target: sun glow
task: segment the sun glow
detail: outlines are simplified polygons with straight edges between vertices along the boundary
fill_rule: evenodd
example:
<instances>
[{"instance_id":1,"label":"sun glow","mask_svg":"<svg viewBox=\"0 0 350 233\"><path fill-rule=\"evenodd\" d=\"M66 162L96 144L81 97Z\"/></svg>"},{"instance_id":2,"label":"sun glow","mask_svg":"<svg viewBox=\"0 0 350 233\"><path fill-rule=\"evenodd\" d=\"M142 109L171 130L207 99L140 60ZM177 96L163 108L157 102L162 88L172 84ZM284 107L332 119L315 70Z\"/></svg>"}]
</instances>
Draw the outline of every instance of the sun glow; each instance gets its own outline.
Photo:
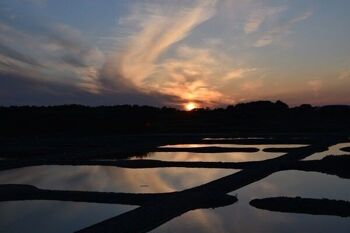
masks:
<instances>
[{"instance_id":1,"label":"sun glow","mask_svg":"<svg viewBox=\"0 0 350 233\"><path fill-rule=\"evenodd\" d=\"M186 111L191 111L196 108L198 108L197 104L192 102L188 102L190 103L186 103L184 107Z\"/></svg>"}]
</instances>

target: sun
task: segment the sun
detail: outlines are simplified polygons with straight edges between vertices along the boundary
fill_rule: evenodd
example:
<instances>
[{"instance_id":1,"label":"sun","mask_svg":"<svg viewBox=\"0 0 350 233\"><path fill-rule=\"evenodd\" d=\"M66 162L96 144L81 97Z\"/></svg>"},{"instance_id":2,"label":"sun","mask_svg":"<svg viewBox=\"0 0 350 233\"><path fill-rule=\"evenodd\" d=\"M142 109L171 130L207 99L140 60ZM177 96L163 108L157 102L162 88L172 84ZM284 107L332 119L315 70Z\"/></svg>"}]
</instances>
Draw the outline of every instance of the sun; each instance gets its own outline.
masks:
<instances>
[{"instance_id":1,"label":"sun","mask_svg":"<svg viewBox=\"0 0 350 233\"><path fill-rule=\"evenodd\" d=\"M190 103L186 103L184 106L185 110L187 111L191 111L196 108L198 108L197 104L192 102L188 102Z\"/></svg>"}]
</instances>

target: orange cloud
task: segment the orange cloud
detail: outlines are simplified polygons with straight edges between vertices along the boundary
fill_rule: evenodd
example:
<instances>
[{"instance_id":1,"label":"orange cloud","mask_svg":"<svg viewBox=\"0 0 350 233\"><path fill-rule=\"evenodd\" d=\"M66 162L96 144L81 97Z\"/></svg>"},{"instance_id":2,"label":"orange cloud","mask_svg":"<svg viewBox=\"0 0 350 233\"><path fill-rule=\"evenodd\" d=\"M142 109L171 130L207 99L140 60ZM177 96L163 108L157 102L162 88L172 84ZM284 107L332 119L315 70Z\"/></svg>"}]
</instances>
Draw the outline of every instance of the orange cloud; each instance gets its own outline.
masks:
<instances>
[{"instance_id":1,"label":"orange cloud","mask_svg":"<svg viewBox=\"0 0 350 233\"><path fill-rule=\"evenodd\" d=\"M181 103L192 101L197 103L205 102L207 107L224 99L222 94L217 89L214 80L217 82L219 73L215 70L222 69L215 57L209 49L192 48L187 46L180 46L175 44L187 37L194 28L209 19L214 15L216 1L206 0L208 1L199 1L192 7L181 7L177 6L170 10L161 5L156 6L152 5L152 9L146 8L146 13L137 8L131 16L121 21L129 27L137 27L138 31L132 32L130 36L125 37L126 44L118 44L126 48L120 50L110 58L109 62L110 78L121 78L143 92L148 93L154 92L172 96L176 96ZM161 59L162 55L172 47L176 47L176 55L166 59Z\"/></svg>"}]
</instances>

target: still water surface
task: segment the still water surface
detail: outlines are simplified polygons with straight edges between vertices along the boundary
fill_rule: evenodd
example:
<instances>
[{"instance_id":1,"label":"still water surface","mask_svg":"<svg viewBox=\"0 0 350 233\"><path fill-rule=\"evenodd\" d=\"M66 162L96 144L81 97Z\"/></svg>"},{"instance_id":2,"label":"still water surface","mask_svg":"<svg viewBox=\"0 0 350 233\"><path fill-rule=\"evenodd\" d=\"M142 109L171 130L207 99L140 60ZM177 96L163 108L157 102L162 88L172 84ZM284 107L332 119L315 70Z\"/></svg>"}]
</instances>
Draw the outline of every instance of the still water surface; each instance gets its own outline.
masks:
<instances>
[{"instance_id":1,"label":"still water surface","mask_svg":"<svg viewBox=\"0 0 350 233\"><path fill-rule=\"evenodd\" d=\"M272 175L258 182L247 186L238 190L231 194L237 194L239 201L232 205L215 209L197 210L189 212L167 223L152 231L152 233L179 232L187 233L194 232L198 232L209 233L213 232L224 233L244 232L275 233L284 233L307 232L324 233L328 232L347 233L350 231L350 219L330 216L316 216L303 214L283 213L260 210L249 205L249 201L255 198L261 198L277 196L297 196L315 198L323 198L347 200L350 201L350 180L343 179L333 176L311 172L289 171L284 171Z\"/></svg>"},{"instance_id":2,"label":"still water surface","mask_svg":"<svg viewBox=\"0 0 350 233\"><path fill-rule=\"evenodd\" d=\"M345 152L340 149L347 147L350 147L350 143L341 143L334 145L328 148L328 150L318 153L316 153L310 156L303 160L318 160L324 158L325 156L332 155L339 155L350 154L349 152Z\"/></svg>"},{"instance_id":3,"label":"still water surface","mask_svg":"<svg viewBox=\"0 0 350 233\"><path fill-rule=\"evenodd\" d=\"M236 172L238 170L211 169L177 168L139 169L129 169L100 166L36 166L0 172L0 184L29 184L44 189L67 190L98 191L105 192L147 193L168 192L190 188ZM27 232L44 233L54 233L71 232L120 214L137 207L133 206L102 204L65 202L52 201L14 201L10 202L0 202L0 232L19 233Z\"/></svg>"},{"instance_id":4,"label":"still water surface","mask_svg":"<svg viewBox=\"0 0 350 233\"><path fill-rule=\"evenodd\" d=\"M244 232L303 232L349 232L350 226L349 218L282 213L260 210L250 206L249 201L255 198L261 198L275 196L300 196L305 197L350 200L350 180L313 172L283 171L272 175L258 182L251 184L232 193L238 195L239 201L232 205L215 209L195 210L174 219L152 231L154 233L179 232L217 232L221 233ZM102 166L37 166L4 171L0 172L0 184L29 184L46 189L144 193L169 192L193 187L239 171L237 170L184 168L130 169ZM0 203L0 232L20 233L27 232L46 233L71 232L120 214L135 208L137 206L49 201L19 201ZM235 153L203 154L179 152L167 154L162 152L155 153L149 158L154 159L185 161L243 161L260 160L278 156L282 153L267 153L260 151L255 153ZM264 144L264 148L273 146ZM345 145L337 145L336 149ZM331 147L330 152L336 152Z\"/></svg>"},{"instance_id":5,"label":"still water surface","mask_svg":"<svg viewBox=\"0 0 350 233\"><path fill-rule=\"evenodd\" d=\"M149 153L147 157L142 157L142 159L160 160L171 161L198 161L213 162L217 161L224 162L239 162L254 161L258 161L275 158L284 154L282 153L268 153L263 151L263 149L268 148L296 148L306 146L306 145L289 144L285 145L252 145L230 144L178 144L176 145L168 145L160 147L162 148L187 148L210 147L214 146L217 147L224 147L228 148L232 147L243 148L257 148L260 150L257 152L242 152L208 153L202 153L180 152L159 152ZM130 159L140 159L140 157L133 157Z\"/></svg>"}]
</instances>

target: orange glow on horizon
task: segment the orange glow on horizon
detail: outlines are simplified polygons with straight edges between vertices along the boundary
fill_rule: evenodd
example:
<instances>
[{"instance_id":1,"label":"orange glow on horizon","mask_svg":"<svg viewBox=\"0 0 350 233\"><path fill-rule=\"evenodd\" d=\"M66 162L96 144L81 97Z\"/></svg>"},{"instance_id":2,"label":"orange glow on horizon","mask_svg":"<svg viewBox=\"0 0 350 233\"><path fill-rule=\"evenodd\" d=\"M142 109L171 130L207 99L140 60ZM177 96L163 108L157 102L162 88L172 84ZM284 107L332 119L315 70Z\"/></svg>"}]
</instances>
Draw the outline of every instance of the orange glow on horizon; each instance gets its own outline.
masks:
<instances>
[{"instance_id":1,"label":"orange glow on horizon","mask_svg":"<svg viewBox=\"0 0 350 233\"><path fill-rule=\"evenodd\" d=\"M196 103L190 102L188 103L186 103L184 107L186 111L191 111L196 108L198 108L198 105Z\"/></svg>"}]
</instances>

